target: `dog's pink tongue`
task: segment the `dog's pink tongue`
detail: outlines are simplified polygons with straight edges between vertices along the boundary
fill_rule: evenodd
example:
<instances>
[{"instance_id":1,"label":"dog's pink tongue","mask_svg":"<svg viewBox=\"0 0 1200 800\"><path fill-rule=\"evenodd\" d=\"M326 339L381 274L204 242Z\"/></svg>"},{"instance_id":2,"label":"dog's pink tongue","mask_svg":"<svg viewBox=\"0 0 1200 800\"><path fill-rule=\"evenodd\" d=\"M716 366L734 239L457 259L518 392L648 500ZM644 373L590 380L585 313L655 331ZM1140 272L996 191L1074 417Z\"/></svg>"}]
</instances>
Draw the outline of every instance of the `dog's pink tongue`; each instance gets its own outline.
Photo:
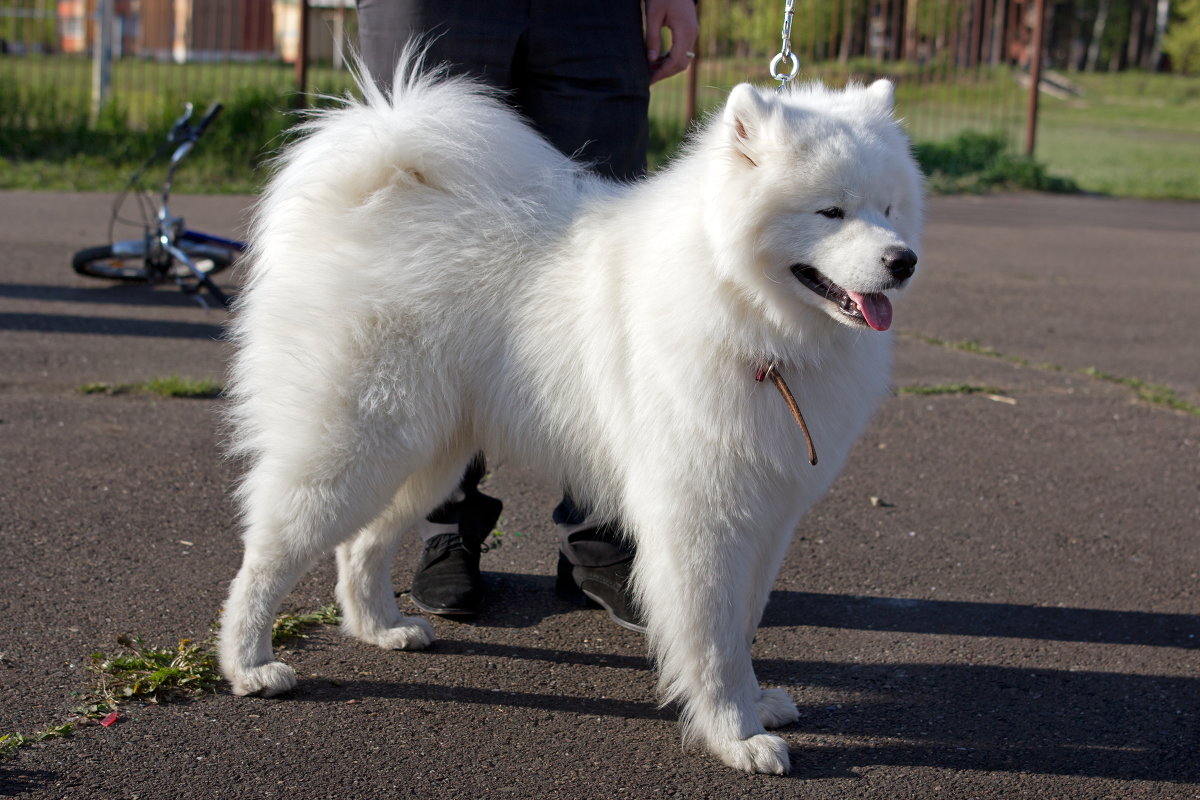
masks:
<instances>
[{"instance_id":1,"label":"dog's pink tongue","mask_svg":"<svg viewBox=\"0 0 1200 800\"><path fill-rule=\"evenodd\" d=\"M863 295L849 290L845 290L850 299L857 305L868 325L876 331L885 331L891 326L893 309L889 299L884 294L876 293Z\"/></svg>"}]
</instances>

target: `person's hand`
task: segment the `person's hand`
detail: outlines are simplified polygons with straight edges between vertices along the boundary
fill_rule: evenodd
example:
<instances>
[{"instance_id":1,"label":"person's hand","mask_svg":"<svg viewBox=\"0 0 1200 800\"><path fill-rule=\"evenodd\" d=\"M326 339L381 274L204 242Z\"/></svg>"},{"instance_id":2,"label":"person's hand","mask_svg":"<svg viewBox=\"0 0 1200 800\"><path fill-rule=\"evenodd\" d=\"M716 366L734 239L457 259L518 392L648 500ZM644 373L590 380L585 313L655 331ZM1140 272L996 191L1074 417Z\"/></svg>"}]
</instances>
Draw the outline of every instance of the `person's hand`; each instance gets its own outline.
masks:
<instances>
[{"instance_id":1,"label":"person's hand","mask_svg":"<svg viewBox=\"0 0 1200 800\"><path fill-rule=\"evenodd\" d=\"M647 56L650 66L650 82L653 83L683 71L688 67L694 55L698 32L698 19L694 0L646 0L645 5L646 22L645 33ZM661 53L663 28L670 30L671 48L665 53Z\"/></svg>"}]
</instances>

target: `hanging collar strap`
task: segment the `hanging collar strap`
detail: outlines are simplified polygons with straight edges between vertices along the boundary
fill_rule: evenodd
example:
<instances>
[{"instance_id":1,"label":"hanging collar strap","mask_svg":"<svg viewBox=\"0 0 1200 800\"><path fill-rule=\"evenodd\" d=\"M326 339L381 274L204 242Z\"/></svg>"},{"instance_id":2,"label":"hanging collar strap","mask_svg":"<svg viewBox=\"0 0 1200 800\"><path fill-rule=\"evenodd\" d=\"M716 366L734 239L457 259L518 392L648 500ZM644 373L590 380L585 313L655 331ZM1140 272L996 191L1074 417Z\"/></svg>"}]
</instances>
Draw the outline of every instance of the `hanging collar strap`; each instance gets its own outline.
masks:
<instances>
[{"instance_id":1,"label":"hanging collar strap","mask_svg":"<svg viewBox=\"0 0 1200 800\"><path fill-rule=\"evenodd\" d=\"M817 456L812 438L804 418L794 397L782 376L777 369L774 361L758 366L755 377L756 382L761 382L768 377L776 387L782 396L794 418L800 427L805 438L808 450L809 464L817 465Z\"/></svg>"}]
</instances>

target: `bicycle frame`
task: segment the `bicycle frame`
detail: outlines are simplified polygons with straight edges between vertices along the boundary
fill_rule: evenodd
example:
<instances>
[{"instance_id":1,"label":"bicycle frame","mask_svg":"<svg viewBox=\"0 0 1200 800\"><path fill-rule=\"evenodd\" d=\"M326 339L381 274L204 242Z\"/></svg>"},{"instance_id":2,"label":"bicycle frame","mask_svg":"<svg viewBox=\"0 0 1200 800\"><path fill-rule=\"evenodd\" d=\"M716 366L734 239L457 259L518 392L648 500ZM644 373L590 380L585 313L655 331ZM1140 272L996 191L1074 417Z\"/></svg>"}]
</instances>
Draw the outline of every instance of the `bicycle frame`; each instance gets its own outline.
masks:
<instances>
[{"instance_id":1,"label":"bicycle frame","mask_svg":"<svg viewBox=\"0 0 1200 800\"><path fill-rule=\"evenodd\" d=\"M188 138L176 148L171 157L162 189L160 205L156 217L158 223L156 247L186 266L200 284L208 283L208 278L188 253L178 246L178 242L187 241L202 244L213 244L243 252L247 246L242 242L183 228L184 219L172 214L168 205L176 171L183 160L191 152L203 131L216 112L211 109L194 131L187 128L187 121L191 118L192 107L189 103L184 115L176 122L174 132L184 131ZM150 261L157 255L148 249L146 259ZM203 298L197 295L203 305Z\"/></svg>"},{"instance_id":2,"label":"bicycle frame","mask_svg":"<svg viewBox=\"0 0 1200 800\"><path fill-rule=\"evenodd\" d=\"M188 102L183 113L175 122L165 142L130 179L128 187L115 200L109 224L109 243L76 251L71 265L78 274L105 279L156 284L171 280L186 294L193 294L201 305L209 305L201 290L222 305L228 305L227 297L211 277L229 267L248 246L240 241L184 228L184 219L171 211L170 198L177 169L193 149L208 126L221 110L220 104L214 103L199 122L190 124L194 107ZM121 219L120 209L131 191L136 191L141 218L142 236L137 239L116 240L112 235L116 223L133 224L133 220ZM171 153L158 200L140 187L139 180L145 171L164 157L167 152Z\"/></svg>"}]
</instances>

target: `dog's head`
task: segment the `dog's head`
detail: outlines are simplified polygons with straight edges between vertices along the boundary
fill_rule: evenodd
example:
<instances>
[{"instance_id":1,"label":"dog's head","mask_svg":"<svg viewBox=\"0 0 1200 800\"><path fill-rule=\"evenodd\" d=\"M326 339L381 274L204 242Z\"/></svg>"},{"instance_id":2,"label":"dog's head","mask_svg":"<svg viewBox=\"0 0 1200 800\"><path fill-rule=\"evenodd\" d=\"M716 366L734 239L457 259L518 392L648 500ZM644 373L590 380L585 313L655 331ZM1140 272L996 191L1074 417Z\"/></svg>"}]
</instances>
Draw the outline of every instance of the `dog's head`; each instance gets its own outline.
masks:
<instances>
[{"instance_id":1,"label":"dog's head","mask_svg":"<svg viewBox=\"0 0 1200 800\"><path fill-rule=\"evenodd\" d=\"M708 229L717 246L719 270L765 305L777 322L784 325L815 308L847 326L884 331L892 324L892 306L889 295L906 286L915 274L923 212L922 181L906 136L893 116L893 85L883 79L865 87L852 86L838 92L814 84L779 93L742 84L733 90L709 144L721 150L719 194L709 204Z\"/></svg>"}]
</instances>

